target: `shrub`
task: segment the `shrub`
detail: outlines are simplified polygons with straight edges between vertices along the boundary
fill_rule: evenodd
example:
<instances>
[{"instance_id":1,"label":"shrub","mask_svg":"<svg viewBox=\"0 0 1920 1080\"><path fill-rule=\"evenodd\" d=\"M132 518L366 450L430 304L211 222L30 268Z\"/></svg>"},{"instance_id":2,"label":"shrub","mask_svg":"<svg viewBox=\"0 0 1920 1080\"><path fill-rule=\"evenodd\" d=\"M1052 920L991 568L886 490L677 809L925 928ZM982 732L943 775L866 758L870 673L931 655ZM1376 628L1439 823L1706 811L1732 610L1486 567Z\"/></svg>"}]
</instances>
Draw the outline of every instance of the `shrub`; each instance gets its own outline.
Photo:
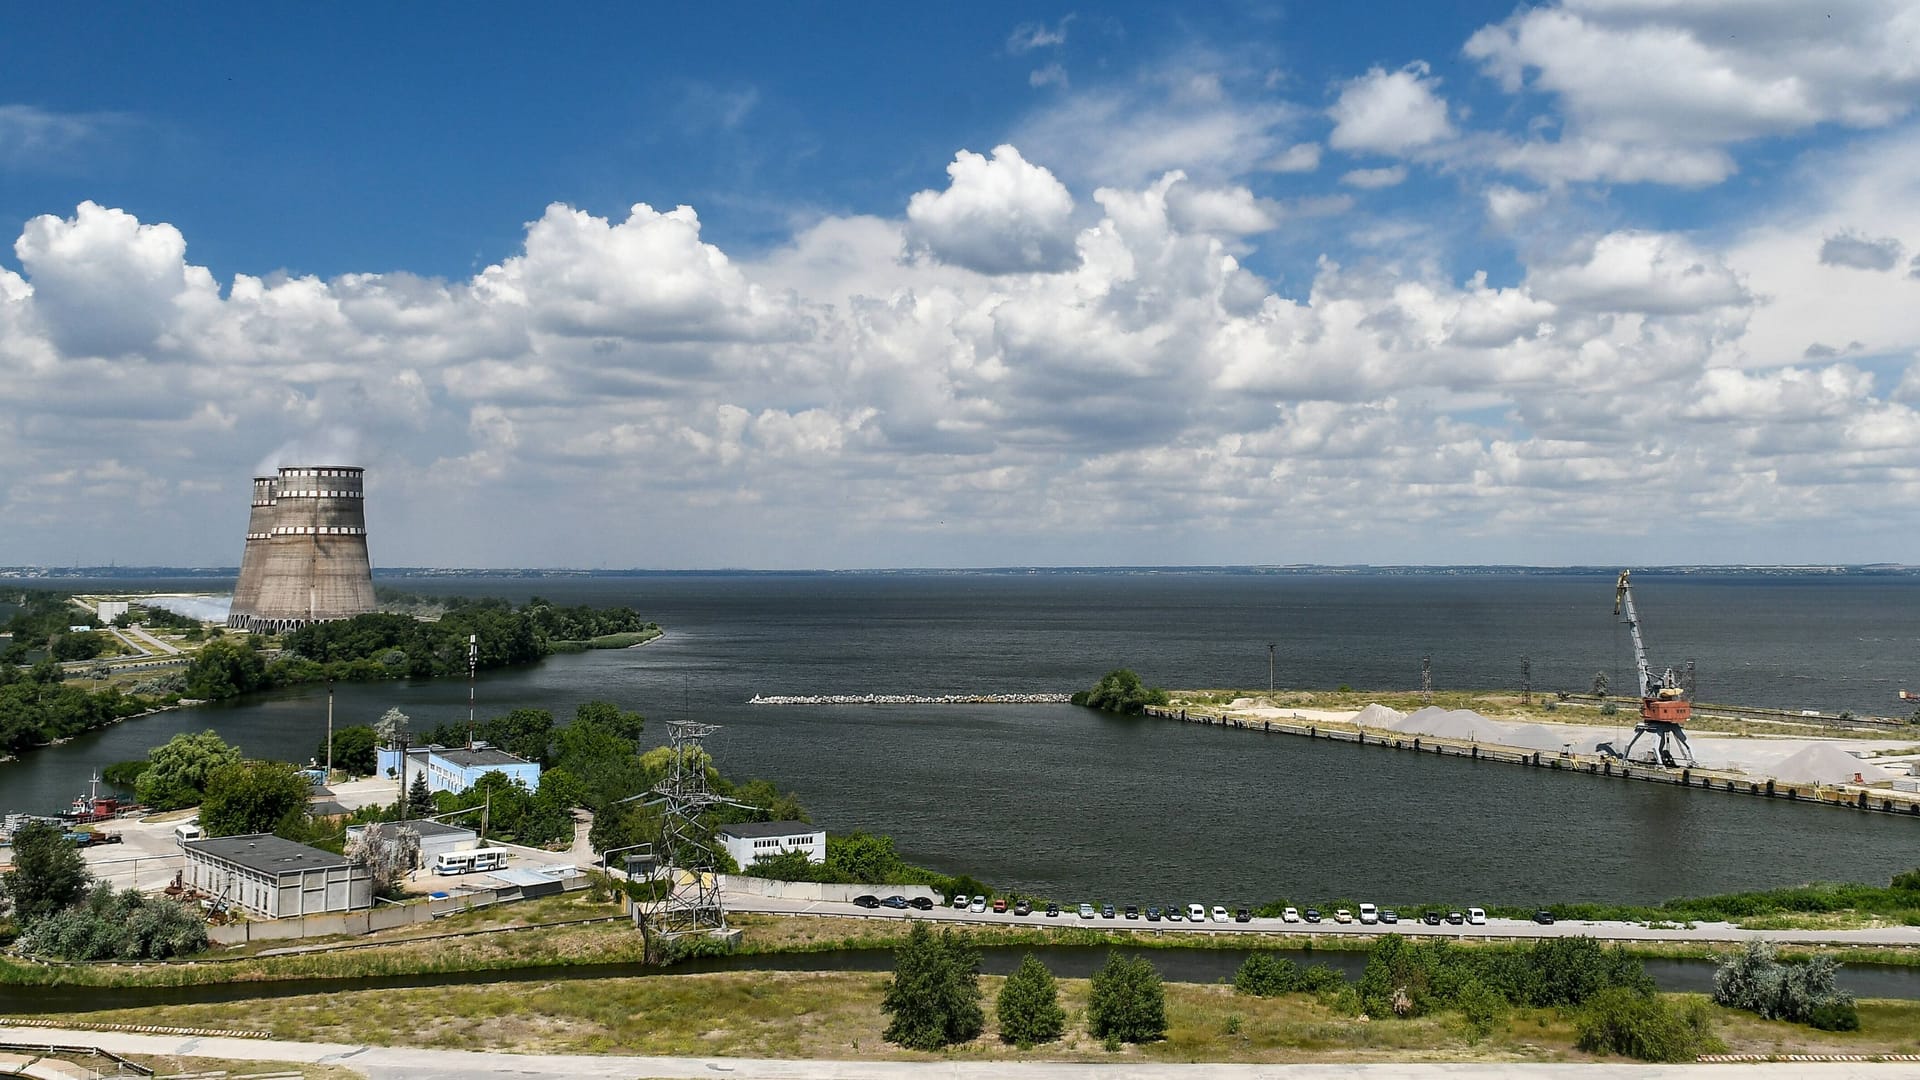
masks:
<instances>
[{"instance_id":1,"label":"shrub","mask_svg":"<svg viewBox=\"0 0 1920 1080\"><path fill-rule=\"evenodd\" d=\"M1469 1043L1476 1043L1485 1038L1503 1021L1507 1013L1507 1002L1504 996L1476 980L1470 980L1458 990L1455 999L1467 1030Z\"/></svg>"},{"instance_id":2,"label":"shrub","mask_svg":"<svg viewBox=\"0 0 1920 1080\"><path fill-rule=\"evenodd\" d=\"M1136 673L1127 669L1116 669L1109 672L1090 690L1074 694L1071 703L1109 712L1138 715L1143 712L1145 707L1164 705L1168 703L1168 694L1162 689L1145 687Z\"/></svg>"},{"instance_id":3,"label":"shrub","mask_svg":"<svg viewBox=\"0 0 1920 1080\"><path fill-rule=\"evenodd\" d=\"M1269 997L1298 991L1304 988L1299 966L1290 959L1276 956L1268 952L1254 952L1247 957L1234 976L1233 984L1237 993L1250 996Z\"/></svg>"},{"instance_id":4,"label":"shrub","mask_svg":"<svg viewBox=\"0 0 1920 1080\"><path fill-rule=\"evenodd\" d=\"M1814 1024L1815 1015L1828 1022L1842 1022L1851 1013L1853 1026L1826 1030L1853 1030L1859 1024L1852 996L1837 987L1838 964L1830 955L1820 954L1801 964L1780 964L1771 945L1763 942L1750 942L1743 950L1724 959L1715 973L1713 999L1719 1005L1751 1011L1764 1018Z\"/></svg>"},{"instance_id":5,"label":"shrub","mask_svg":"<svg viewBox=\"0 0 1920 1080\"><path fill-rule=\"evenodd\" d=\"M953 1043L971 1041L985 1027L978 976L978 953L960 936L945 928L936 936L926 922L915 922L907 943L896 950L895 972L887 987L881 1008L892 1017L882 1037L908 1049L936 1050Z\"/></svg>"},{"instance_id":6,"label":"shrub","mask_svg":"<svg viewBox=\"0 0 1920 1080\"><path fill-rule=\"evenodd\" d=\"M1860 1029L1860 1021L1856 1005L1850 996L1824 1001L1814 1006L1808 1017L1808 1022L1813 1028L1829 1031L1852 1031Z\"/></svg>"},{"instance_id":7,"label":"shrub","mask_svg":"<svg viewBox=\"0 0 1920 1080\"><path fill-rule=\"evenodd\" d=\"M82 903L30 924L21 938L21 950L31 956L78 961L163 959L203 951L208 943L205 926L197 912L167 898L148 898L132 889L116 892L110 884L100 883L93 888Z\"/></svg>"},{"instance_id":8,"label":"shrub","mask_svg":"<svg viewBox=\"0 0 1920 1080\"><path fill-rule=\"evenodd\" d=\"M1703 1010L1677 1010L1657 995L1639 993L1624 987L1610 987L1594 995L1577 1017L1578 1048L1594 1053L1614 1053L1650 1062L1687 1062L1698 1056L1706 1040L1706 1019Z\"/></svg>"},{"instance_id":9,"label":"shrub","mask_svg":"<svg viewBox=\"0 0 1920 1080\"><path fill-rule=\"evenodd\" d=\"M1116 953L1092 976L1088 1011L1089 1029L1092 1036L1106 1041L1147 1042L1164 1038L1167 1027L1164 990L1158 971L1144 958Z\"/></svg>"},{"instance_id":10,"label":"shrub","mask_svg":"<svg viewBox=\"0 0 1920 1080\"><path fill-rule=\"evenodd\" d=\"M1007 977L997 998L996 1009L1001 1039L1026 1050L1037 1044L1058 1038L1064 1033L1065 1013L1058 1004L1056 980L1049 970L1030 952L1023 959L1018 969Z\"/></svg>"}]
</instances>

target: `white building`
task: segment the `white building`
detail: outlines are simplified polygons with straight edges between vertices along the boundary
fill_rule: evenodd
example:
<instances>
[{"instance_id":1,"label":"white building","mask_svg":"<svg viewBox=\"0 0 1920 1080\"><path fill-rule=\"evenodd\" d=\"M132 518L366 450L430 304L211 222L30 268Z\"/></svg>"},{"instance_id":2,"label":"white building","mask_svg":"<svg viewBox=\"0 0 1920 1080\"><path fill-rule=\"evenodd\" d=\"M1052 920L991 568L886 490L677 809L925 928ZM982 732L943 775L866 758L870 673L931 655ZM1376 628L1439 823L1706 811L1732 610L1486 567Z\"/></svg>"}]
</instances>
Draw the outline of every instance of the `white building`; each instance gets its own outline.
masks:
<instances>
[{"instance_id":1,"label":"white building","mask_svg":"<svg viewBox=\"0 0 1920 1080\"><path fill-rule=\"evenodd\" d=\"M268 834L249 834L183 842L186 884L261 918L276 918L366 909L374 905L369 869L342 856Z\"/></svg>"},{"instance_id":2,"label":"white building","mask_svg":"<svg viewBox=\"0 0 1920 1080\"><path fill-rule=\"evenodd\" d=\"M826 858L826 836L825 831L807 823L795 821L776 821L724 825L717 831L724 848L740 869L745 872L759 859L795 851L803 852L811 863L824 863Z\"/></svg>"},{"instance_id":3,"label":"white building","mask_svg":"<svg viewBox=\"0 0 1920 1080\"><path fill-rule=\"evenodd\" d=\"M101 622L109 625L117 618L128 613L129 603L125 601L103 601L98 602L96 614Z\"/></svg>"},{"instance_id":4,"label":"white building","mask_svg":"<svg viewBox=\"0 0 1920 1080\"><path fill-rule=\"evenodd\" d=\"M475 830L431 820L411 820L404 822L389 822L348 826L346 832L349 848L370 828L375 828L384 833L396 832L402 828L409 830L418 836L419 852L418 866L431 866L438 854L472 849L478 844L478 834Z\"/></svg>"}]
</instances>

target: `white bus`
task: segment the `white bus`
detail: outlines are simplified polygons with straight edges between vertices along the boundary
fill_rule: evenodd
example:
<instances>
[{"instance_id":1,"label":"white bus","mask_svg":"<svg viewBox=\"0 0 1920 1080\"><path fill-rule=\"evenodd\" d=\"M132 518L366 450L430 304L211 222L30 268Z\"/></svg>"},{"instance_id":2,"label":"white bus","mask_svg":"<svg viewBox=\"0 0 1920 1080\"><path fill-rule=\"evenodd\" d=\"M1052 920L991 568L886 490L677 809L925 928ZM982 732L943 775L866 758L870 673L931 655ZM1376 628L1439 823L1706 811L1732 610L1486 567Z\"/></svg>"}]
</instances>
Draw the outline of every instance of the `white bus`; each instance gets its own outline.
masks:
<instances>
[{"instance_id":1,"label":"white bus","mask_svg":"<svg viewBox=\"0 0 1920 1080\"><path fill-rule=\"evenodd\" d=\"M437 875L454 875L472 872L485 872L505 868L508 852L503 849L492 848L467 851L443 852L435 857L433 872Z\"/></svg>"}]
</instances>

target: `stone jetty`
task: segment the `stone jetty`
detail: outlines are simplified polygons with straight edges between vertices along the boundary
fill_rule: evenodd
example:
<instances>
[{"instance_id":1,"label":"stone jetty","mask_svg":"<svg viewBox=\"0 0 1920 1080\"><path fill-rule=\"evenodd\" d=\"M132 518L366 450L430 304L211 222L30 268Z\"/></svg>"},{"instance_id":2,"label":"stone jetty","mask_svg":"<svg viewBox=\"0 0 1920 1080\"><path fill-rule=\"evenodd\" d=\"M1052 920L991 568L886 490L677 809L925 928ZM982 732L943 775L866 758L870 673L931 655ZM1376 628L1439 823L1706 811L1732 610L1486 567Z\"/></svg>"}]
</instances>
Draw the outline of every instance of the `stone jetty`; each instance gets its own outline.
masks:
<instances>
[{"instance_id":1,"label":"stone jetty","mask_svg":"<svg viewBox=\"0 0 1920 1080\"><path fill-rule=\"evenodd\" d=\"M1070 694L1048 693L1017 693L1013 694L953 694L932 696L896 694L773 696L756 695L747 703L754 705L868 705L1031 704L1066 704L1070 702Z\"/></svg>"}]
</instances>

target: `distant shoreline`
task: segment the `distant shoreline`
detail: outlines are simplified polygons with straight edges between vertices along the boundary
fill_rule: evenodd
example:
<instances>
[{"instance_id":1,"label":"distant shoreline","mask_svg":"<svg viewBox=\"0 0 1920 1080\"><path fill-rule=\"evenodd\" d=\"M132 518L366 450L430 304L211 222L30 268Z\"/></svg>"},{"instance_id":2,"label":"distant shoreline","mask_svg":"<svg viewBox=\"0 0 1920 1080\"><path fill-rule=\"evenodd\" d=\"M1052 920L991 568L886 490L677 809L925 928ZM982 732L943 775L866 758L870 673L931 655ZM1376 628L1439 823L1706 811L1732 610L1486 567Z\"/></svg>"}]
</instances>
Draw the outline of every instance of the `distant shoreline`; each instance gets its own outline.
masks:
<instances>
[{"instance_id":1,"label":"distant shoreline","mask_svg":"<svg viewBox=\"0 0 1920 1080\"><path fill-rule=\"evenodd\" d=\"M937 567L831 569L762 569L740 568L685 569L461 568L397 567L374 569L375 580L462 579L594 579L742 577L967 576L1289 576L1414 577L1579 577L1617 574L1621 567L1614 564L1543 566L1505 564L1363 565L1352 564L1184 565ZM1634 567L1634 573L1646 576L1757 577L1920 577L1920 566L1897 564L1678 564ZM238 568L178 567L64 567L0 566L0 581L31 588L33 583L84 580L233 580Z\"/></svg>"}]
</instances>

